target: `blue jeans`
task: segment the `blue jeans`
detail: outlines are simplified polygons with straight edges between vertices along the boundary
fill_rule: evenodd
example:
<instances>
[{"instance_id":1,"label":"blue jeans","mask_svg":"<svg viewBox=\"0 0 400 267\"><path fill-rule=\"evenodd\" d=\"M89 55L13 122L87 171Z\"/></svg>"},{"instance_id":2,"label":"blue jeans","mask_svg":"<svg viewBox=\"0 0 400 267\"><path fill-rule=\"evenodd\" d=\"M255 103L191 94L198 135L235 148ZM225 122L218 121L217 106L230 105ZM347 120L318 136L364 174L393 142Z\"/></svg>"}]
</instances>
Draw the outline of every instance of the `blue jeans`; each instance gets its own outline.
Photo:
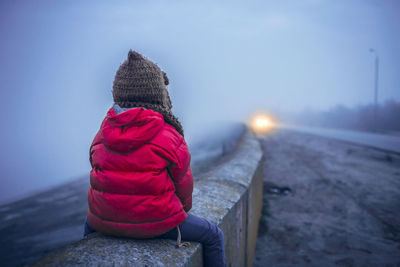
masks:
<instances>
[{"instance_id":1,"label":"blue jeans","mask_svg":"<svg viewBox=\"0 0 400 267\"><path fill-rule=\"evenodd\" d=\"M181 236L183 241L189 241L200 242L203 246L203 258L204 266L208 266L217 267L222 266L222 267L226 266L226 263L224 249L224 239L223 234L220 228L215 224L204 219L188 213L188 217L179 225ZM166 233L156 237L157 238L172 239L176 240L178 235L176 227L170 231ZM85 236L95 231L89 224L86 218L85 227L84 237Z\"/></svg>"}]
</instances>

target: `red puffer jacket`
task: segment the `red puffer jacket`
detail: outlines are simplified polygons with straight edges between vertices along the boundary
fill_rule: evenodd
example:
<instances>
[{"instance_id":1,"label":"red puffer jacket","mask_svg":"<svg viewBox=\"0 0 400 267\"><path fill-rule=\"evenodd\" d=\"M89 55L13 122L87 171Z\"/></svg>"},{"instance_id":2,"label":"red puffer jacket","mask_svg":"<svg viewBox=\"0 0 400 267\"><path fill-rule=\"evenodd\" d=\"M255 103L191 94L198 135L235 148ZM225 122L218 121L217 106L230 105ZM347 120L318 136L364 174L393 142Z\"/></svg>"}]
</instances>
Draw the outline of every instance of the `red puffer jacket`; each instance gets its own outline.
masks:
<instances>
[{"instance_id":1,"label":"red puffer jacket","mask_svg":"<svg viewBox=\"0 0 400 267\"><path fill-rule=\"evenodd\" d=\"M87 214L90 225L98 231L105 234L128 237L141 238L153 237L164 233L172 229L182 222L187 216L186 212L190 210L192 205L193 178L190 166L190 156L187 145L183 137L171 126L165 123L161 114L150 109L136 108L130 109L117 115L112 107L108 112L90 148L90 161L92 168L90 175L90 187L88 193L89 208Z\"/></svg>"}]
</instances>

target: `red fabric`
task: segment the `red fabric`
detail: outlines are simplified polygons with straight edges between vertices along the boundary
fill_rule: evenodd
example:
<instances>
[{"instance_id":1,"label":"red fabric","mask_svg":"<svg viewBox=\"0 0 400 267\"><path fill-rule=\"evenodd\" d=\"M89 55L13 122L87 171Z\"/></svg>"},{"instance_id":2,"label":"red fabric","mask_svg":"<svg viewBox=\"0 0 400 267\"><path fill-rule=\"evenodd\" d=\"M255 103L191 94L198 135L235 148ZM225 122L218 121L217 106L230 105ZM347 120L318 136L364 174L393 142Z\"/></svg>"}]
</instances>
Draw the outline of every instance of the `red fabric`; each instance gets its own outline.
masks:
<instances>
[{"instance_id":1,"label":"red fabric","mask_svg":"<svg viewBox=\"0 0 400 267\"><path fill-rule=\"evenodd\" d=\"M193 178L190 167L190 154L184 138L171 126L165 123L161 114L149 109L137 108L130 109L117 115L111 107L90 147L90 161L92 168L90 175L90 187L88 193L88 219L91 226L101 233L120 236L139 238L151 237L165 233L180 224L187 216L186 212L190 210L192 205Z\"/></svg>"}]
</instances>

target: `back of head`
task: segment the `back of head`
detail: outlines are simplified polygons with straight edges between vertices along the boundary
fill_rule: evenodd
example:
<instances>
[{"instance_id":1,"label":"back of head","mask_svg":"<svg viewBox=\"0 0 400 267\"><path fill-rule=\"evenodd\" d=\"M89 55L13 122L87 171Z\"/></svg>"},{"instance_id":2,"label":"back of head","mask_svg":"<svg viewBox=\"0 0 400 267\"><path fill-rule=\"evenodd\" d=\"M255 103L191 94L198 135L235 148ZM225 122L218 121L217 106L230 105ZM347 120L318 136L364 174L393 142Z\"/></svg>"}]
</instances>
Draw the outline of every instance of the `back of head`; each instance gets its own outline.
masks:
<instances>
[{"instance_id":1,"label":"back of head","mask_svg":"<svg viewBox=\"0 0 400 267\"><path fill-rule=\"evenodd\" d=\"M113 85L113 98L115 103L124 108L142 107L151 109L162 114L166 123L172 125L183 137L183 129L177 117L172 112L172 105L168 91L166 86L169 84L168 76L154 63L135 51L130 50L128 54L128 58L122 63L116 73Z\"/></svg>"}]
</instances>

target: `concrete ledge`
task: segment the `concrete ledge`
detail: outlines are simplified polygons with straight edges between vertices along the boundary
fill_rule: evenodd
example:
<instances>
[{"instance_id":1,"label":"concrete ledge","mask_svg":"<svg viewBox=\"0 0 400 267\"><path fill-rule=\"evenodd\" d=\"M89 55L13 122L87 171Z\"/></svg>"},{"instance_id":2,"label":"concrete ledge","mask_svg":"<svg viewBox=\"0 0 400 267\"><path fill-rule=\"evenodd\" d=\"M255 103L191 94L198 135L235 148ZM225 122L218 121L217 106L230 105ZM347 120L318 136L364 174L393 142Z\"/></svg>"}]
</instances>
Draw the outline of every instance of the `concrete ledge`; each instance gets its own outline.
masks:
<instances>
[{"instance_id":1,"label":"concrete ledge","mask_svg":"<svg viewBox=\"0 0 400 267\"><path fill-rule=\"evenodd\" d=\"M262 205L262 152L260 145L251 132L247 130L241 139L235 152L221 164L196 181L193 196L193 207L191 213L205 218L219 225L224 232L227 261L227 266L251 266L253 261L259 221ZM164 240L156 239L140 240L119 238L104 236L98 233L93 233L89 238L81 240L58 251L44 258L35 264L35 266L73 266L77 265L94 266L202 266L202 249L199 243L192 242L190 246L178 249L174 247L175 240Z\"/></svg>"}]
</instances>

